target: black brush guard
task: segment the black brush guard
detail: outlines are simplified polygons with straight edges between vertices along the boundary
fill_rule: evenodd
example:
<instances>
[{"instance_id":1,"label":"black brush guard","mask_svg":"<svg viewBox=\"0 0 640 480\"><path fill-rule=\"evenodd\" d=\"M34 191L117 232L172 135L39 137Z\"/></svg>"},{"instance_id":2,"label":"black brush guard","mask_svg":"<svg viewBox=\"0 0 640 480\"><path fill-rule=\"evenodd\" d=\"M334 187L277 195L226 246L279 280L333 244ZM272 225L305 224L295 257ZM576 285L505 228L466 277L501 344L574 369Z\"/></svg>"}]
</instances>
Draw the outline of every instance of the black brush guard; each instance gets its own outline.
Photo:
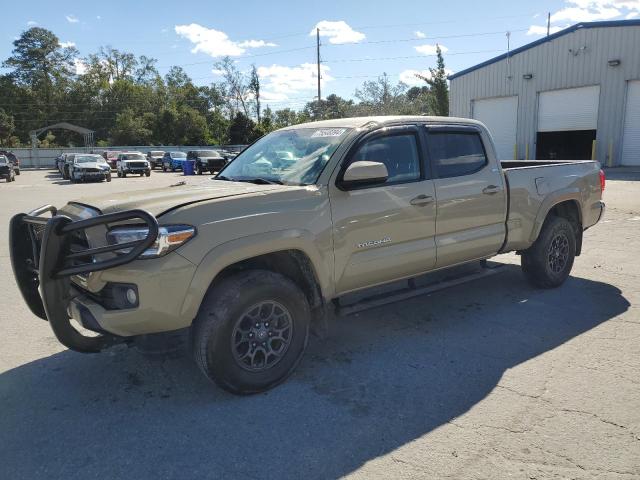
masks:
<instances>
[{"instance_id":1,"label":"black brush guard","mask_svg":"<svg viewBox=\"0 0 640 480\"><path fill-rule=\"evenodd\" d=\"M121 343L123 339L110 334L101 334L97 336L86 336L77 331L70 322L68 307L72 297L70 276L109 269L132 262L155 242L159 229L156 219L144 210L130 210L74 221L64 215L58 215L55 207L47 205L27 214L18 214L11 219L9 239L11 263L16 280L23 297L33 313L40 318L48 320L54 333L60 342L71 350L87 353L98 352L116 343ZM79 248L73 240L74 236L88 228L134 220L146 224L149 230L147 237L138 241L92 248ZM93 256L130 248L129 252L104 260L96 261ZM50 212L51 218L41 216Z\"/></svg>"}]
</instances>

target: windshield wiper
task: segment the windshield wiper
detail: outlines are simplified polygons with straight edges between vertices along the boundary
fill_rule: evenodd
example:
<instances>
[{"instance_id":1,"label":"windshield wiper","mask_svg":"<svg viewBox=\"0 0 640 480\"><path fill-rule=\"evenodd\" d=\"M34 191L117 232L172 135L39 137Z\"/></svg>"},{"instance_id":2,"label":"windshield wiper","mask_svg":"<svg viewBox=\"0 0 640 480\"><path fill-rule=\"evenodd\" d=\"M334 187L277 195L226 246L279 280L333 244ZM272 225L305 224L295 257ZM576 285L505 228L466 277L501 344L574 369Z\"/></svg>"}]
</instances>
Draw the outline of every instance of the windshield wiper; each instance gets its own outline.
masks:
<instances>
[{"instance_id":1,"label":"windshield wiper","mask_svg":"<svg viewBox=\"0 0 640 480\"><path fill-rule=\"evenodd\" d=\"M280 185L285 185L282 181L273 179L275 180L266 179L261 177L249 178L230 178L223 175L218 175L212 178L215 180L220 180L227 181L240 182L260 184L267 184L271 185L275 184Z\"/></svg>"},{"instance_id":2,"label":"windshield wiper","mask_svg":"<svg viewBox=\"0 0 640 480\"><path fill-rule=\"evenodd\" d=\"M283 185L283 182L279 180L273 180L267 179L260 177L256 177L254 178L247 178L235 179L234 181L251 183L260 184L266 184L275 185L273 184Z\"/></svg>"}]
</instances>

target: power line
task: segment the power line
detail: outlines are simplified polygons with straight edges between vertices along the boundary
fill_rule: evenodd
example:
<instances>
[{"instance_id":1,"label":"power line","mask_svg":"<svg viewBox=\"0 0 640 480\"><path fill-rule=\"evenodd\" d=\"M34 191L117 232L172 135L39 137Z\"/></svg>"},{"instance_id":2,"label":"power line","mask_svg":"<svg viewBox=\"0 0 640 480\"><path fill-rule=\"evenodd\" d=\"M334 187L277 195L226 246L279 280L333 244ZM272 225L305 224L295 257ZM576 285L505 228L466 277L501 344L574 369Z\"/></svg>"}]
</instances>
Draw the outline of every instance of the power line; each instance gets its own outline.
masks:
<instances>
[{"instance_id":1,"label":"power line","mask_svg":"<svg viewBox=\"0 0 640 480\"><path fill-rule=\"evenodd\" d=\"M414 37L398 39L392 39L368 41L339 44L329 44L328 47L338 47L347 45L352 46L370 44L376 44L393 43L419 41L445 39L460 38L496 35L504 35L505 31L501 30L502 31L482 32L468 34L450 35L436 36ZM518 29L516 30L511 30L511 32L523 32L529 29Z\"/></svg>"},{"instance_id":2,"label":"power line","mask_svg":"<svg viewBox=\"0 0 640 480\"><path fill-rule=\"evenodd\" d=\"M322 63L334 63L355 62L368 61L391 60L434 57L438 55L434 53L434 54L404 56L382 57L371 57L353 58L329 60L326 60ZM498 49L493 49L489 50L468 51L456 52L447 52L445 56L452 56L473 54L502 52L504 50Z\"/></svg>"}]
</instances>

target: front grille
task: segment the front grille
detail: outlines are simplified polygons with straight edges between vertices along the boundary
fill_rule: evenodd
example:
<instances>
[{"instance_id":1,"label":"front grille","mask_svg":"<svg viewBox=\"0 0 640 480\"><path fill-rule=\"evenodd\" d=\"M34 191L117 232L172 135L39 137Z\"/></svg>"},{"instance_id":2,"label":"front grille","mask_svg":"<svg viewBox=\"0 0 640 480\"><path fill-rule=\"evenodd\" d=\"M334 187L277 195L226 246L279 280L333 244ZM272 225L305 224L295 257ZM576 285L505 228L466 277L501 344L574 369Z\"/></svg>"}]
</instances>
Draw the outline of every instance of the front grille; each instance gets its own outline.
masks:
<instances>
[{"instance_id":1,"label":"front grille","mask_svg":"<svg viewBox=\"0 0 640 480\"><path fill-rule=\"evenodd\" d=\"M144 162L128 162L127 165L128 168L146 168L146 163Z\"/></svg>"},{"instance_id":2,"label":"front grille","mask_svg":"<svg viewBox=\"0 0 640 480\"><path fill-rule=\"evenodd\" d=\"M90 173L97 173L101 172L101 169L95 168L86 168L81 170L83 171L81 172Z\"/></svg>"}]
</instances>

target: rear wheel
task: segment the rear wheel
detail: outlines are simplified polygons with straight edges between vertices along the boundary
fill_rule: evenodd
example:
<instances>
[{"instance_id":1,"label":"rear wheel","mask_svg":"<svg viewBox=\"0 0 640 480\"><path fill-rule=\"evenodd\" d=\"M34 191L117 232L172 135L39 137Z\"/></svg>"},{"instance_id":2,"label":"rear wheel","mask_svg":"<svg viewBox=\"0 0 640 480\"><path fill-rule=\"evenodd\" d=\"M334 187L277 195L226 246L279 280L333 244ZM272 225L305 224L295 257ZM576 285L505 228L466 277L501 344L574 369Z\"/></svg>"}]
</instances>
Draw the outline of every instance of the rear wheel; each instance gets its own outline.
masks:
<instances>
[{"instance_id":1,"label":"rear wheel","mask_svg":"<svg viewBox=\"0 0 640 480\"><path fill-rule=\"evenodd\" d=\"M253 270L231 276L212 288L204 300L193 327L193 356L200 368L208 378L224 389L236 394L249 394L261 392L273 387L285 380L296 368L307 345L310 315L308 303L304 295L292 281L279 274L267 271Z\"/></svg>"},{"instance_id":2,"label":"rear wheel","mask_svg":"<svg viewBox=\"0 0 640 480\"><path fill-rule=\"evenodd\" d=\"M576 239L574 230L570 222L564 218L552 216L546 219L539 236L531 247L521 254L521 266L524 274L528 281L536 287L545 288L554 288L559 286L567 279L573 266L576 250Z\"/></svg>"}]
</instances>

